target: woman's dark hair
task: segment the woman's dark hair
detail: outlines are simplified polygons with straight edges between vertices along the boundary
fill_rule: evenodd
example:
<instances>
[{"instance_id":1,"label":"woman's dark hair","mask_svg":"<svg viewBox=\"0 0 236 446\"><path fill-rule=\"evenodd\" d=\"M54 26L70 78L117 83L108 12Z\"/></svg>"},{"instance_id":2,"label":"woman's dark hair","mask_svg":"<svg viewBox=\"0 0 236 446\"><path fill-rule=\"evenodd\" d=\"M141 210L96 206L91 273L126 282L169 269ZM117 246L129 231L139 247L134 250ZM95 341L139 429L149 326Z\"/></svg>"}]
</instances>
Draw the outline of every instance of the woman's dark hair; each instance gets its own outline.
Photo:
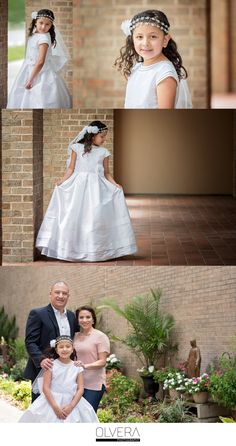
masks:
<instances>
[{"instance_id":1,"label":"woman's dark hair","mask_svg":"<svg viewBox=\"0 0 236 446\"><path fill-rule=\"evenodd\" d=\"M135 50L133 40L133 35L131 32L131 35L127 36L125 46L122 47L120 51L120 55L115 61L115 65L119 72L120 70L127 79L130 75L133 67L137 62L142 62L143 58L138 55ZM175 68L178 75L179 79L188 77L187 71L182 64L182 59L180 55L177 50L177 45L175 41L171 38L168 43L167 47L162 49L162 53L172 62ZM133 17L131 22L139 18L144 16L150 18L156 17L162 22L169 27L170 25L168 20L166 16L162 11L154 10L147 10L137 14ZM164 30L163 32L167 34Z\"/></svg>"},{"instance_id":2,"label":"woman's dark hair","mask_svg":"<svg viewBox=\"0 0 236 446\"><path fill-rule=\"evenodd\" d=\"M86 133L83 139L79 141L82 144L84 144L84 153L82 154L88 153L91 151L93 143L93 139L95 135L96 134L90 133ZM107 125L103 123L100 121L94 121L90 123L89 126L97 126L99 129L99 133L103 131L107 130Z\"/></svg>"},{"instance_id":3,"label":"woman's dark hair","mask_svg":"<svg viewBox=\"0 0 236 446\"><path fill-rule=\"evenodd\" d=\"M85 310L91 313L91 314L93 318L93 322L92 326L95 328L97 320L96 314L94 309L90 306L88 305L84 305L75 310L76 319L78 322L79 317L79 313L84 310Z\"/></svg>"},{"instance_id":4,"label":"woman's dark hair","mask_svg":"<svg viewBox=\"0 0 236 446\"><path fill-rule=\"evenodd\" d=\"M54 48L56 45L56 40L55 27L52 21L52 24L48 32L50 33L51 41L51 42ZM55 17L53 11L52 11L48 9L42 9L37 12L37 13L43 15L44 14L50 16L54 21ZM38 19L32 19L32 21L29 28L29 32L28 37L32 36L34 29L36 25L36 21L41 17L38 17Z\"/></svg>"}]
</instances>

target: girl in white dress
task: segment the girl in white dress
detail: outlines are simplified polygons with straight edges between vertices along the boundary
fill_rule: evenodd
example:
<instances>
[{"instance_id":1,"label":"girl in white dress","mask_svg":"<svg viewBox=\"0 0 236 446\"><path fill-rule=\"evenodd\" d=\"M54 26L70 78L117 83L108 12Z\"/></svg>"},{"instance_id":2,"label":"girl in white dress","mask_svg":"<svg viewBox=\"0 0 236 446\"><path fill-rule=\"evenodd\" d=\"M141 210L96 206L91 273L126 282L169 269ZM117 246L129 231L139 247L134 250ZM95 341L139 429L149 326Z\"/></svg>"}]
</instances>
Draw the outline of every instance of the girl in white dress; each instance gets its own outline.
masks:
<instances>
[{"instance_id":1,"label":"girl in white dress","mask_svg":"<svg viewBox=\"0 0 236 446\"><path fill-rule=\"evenodd\" d=\"M57 183L36 240L36 247L46 256L69 261L102 261L136 253L136 243L122 187L115 182L109 171L109 151L102 146L107 134L108 127L100 121L93 121L90 125L85 127L70 144L68 149L70 157L68 161L68 168L62 180Z\"/></svg>"},{"instance_id":2,"label":"girl in white dress","mask_svg":"<svg viewBox=\"0 0 236 446\"><path fill-rule=\"evenodd\" d=\"M7 108L23 109L30 108L71 108L71 98L63 79L59 76L58 72L65 64L69 57L68 53L60 36L59 31L55 31L54 20L54 14L51 10L43 9L32 13L32 21L29 30L29 37L27 45L26 56L22 66L16 78L10 93Z\"/></svg>"},{"instance_id":3,"label":"girl in white dress","mask_svg":"<svg viewBox=\"0 0 236 446\"><path fill-rule=\"evenodd\" d=\"M37 379L37 386L41 388L41 381L43 381L42 386L42 394L32 403L19 420L20 423L45 423L62 422L77 423L81 422L86 423L97 423L98 419L95 412L90 404L82 396L84 391L83 378L83 368L76 366L72 358L74 357L73 340L68 336L64 335L59 337L54 341L55 346L52 350L54 360L52 368L45 371Z\"/></svg>"},{"instance_id":4,"label":"girl in white dress","mask_svg":"<svg viewBox=\"0 0 236 446\"><path fill-rule=\"evenodd\" d=\"M156 10L149 10L136 14L131 20L127 20L122 23L121 27L127 37L125 46L120 49L120 57L116 59L115 64L128 80L126 89L125 108L192 108L191 98L186 79L188 74L182 63L182 59L177 50L177 45L171 37L169 33L169 29L170 25L166 16L163 12Z\"/></svg>"}]
</instances>

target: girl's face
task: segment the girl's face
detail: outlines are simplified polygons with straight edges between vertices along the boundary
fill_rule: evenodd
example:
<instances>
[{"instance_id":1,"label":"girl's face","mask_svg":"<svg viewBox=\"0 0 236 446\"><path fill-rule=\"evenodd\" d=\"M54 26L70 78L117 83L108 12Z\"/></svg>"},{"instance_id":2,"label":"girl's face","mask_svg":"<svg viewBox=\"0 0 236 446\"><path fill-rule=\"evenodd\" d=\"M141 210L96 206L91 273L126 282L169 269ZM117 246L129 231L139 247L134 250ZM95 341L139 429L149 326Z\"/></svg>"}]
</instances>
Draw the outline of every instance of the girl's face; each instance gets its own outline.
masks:
<instances>
[{"instance_id":1,"label":"girl's face","mask_svg":"<svg viewBox=\"0 0 236 446\"><path fill-rule=\"evenodd\" d=\"M87 310L81 310L78 317L78 322L79 324L82 329L88 329L92 328L92 326L94 322L92 314Z\"/></svg>"},{"instance_id":2,"label":"girl's face","mask_svg":"<svg viewBox=\"0 0 236 446\"><path fill-rule=\"evenodd\" d=\"M99 133L94 136L93 139L93 144L97 146L99 146L103 144L105 140L107 135L107 131L105 131L100 133Z\"/></svg>"},{"instance_id":3,"label":"girl's face","mask_svg":"<svg viewBox=\"0 0 236 446\"><path fill-rule=\"evenodd\" d=\"M71 342L64 340L65 341L61 340L57 345L55 349L60 358L65 359L69 359L71 355L73 352L73 347L71 343Z\"/></svg>"},{"instance_id":4,"label":"girl's face","mask_svg":"<svg viewBox=\"0 0 236 446\"><path fill-rule=\"evenodd\" d=\"M40 17L36 22L36 31L39 33L47 33L51 27L52 25L52 21L49 19L45 17Z\"/></svg>"},{"instance_id":5,"label":"girl's face","mask_svg":"<svg viewBox=\"0 0 236 446\"><path fill-rule=\"evenodd\" d=\"M138 26L134 29L133 36L134 47L138 55L142 57L144 61L144 65L149 65L154 63L161 59L162 55L162 49L167 46L170 38L169 34L166 35L160 28L150 25L146 24Z\"/></svg>"}]
</instances>

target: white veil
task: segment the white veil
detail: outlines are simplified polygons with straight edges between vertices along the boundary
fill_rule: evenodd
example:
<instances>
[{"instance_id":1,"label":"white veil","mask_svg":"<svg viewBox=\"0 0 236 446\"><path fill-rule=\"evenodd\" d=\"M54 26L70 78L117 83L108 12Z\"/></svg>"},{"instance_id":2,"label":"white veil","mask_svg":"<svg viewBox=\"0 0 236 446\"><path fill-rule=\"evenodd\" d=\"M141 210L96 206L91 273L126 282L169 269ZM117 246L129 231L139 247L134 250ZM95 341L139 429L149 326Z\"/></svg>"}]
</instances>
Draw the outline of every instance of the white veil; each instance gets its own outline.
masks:
<instances>
[{"instance_id":1,"label":"white veil","mask_svg":"<svg viewBox=\"0 0 236 446\"><path fill-rule=\"evenodd\" d=\"M57 41L56 47L52 47L52 61L54 69L56 72L61 70L66 63L67 63L70 58L69 52L65 44L61 34L58 28L55 25L56 43Z\"/></svg>"}]
</instances>

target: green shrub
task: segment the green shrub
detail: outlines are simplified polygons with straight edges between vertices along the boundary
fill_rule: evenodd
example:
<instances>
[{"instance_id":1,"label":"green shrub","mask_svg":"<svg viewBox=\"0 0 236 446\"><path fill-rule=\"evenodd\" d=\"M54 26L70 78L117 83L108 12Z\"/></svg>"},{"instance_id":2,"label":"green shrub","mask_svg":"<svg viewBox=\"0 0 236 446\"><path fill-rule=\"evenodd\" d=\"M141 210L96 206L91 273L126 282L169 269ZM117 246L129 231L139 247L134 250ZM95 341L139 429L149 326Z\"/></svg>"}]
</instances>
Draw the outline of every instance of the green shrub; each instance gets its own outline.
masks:
<instances>
[{"instance_id":1,"label":"green shrub","mask_svg":"<svg viewBox=\"0 0 236 446\"><path fill-rule=\"evenodd\" d=\"M10 373L10 377L13 381L17 381L25 379L24 378L24 372L26 365L26 359L21 359L11 368Z\"/></svg>"},{"instance_id":2,"label":"green shrub","mask_svg":"<svg viewBox=\"0 0 236 446\"><path fill-rule=\"evenodd\" d=\"M14 315L11 319L5 312L3 305L0 309L0 338L3 337L8 344L10 340L14 340L17 337L19 329L16 324L16 319Z\"/></svg>"},{"instance_id":3,"label":"green shrub","mask_svg":"<svg viewBox=\"0 0 236 446\"><path fill-rule=\"evenodd\" d=\"M128 416L125 421L128 423L141 423L150 422L150 419L146 416Z\"/></svg>"},{"instance_id":4,"label":"green shrub","mask_svg":"<svg viewBox=\"0 0 236 446\"><path fill-rule=\"evenodd\" d=\"M23 359L27 360L28 358L28 353L27 353L24 340L21 338L17 338L11 342L10 343L10 355L14 361L16 363L22 360Z\"/></svg>"},{"instance_id":5,"label":"green shrub","mask_svg":"<svg viewBox=\"0 0 236 446\"><path fill-rule=\"evenodd\" d=\"M15 388L12 394L13 398L14 398L18 401L22 402L25 408L26 408L30 405L31 399L31 386L30 382L26 381L23 381L18 384L15 385Z\"/></svg>"},{"instance_id":6,"label":"green shrub","mask_svg":"<svg viewBox=\"0 0 236 446\"><path fill-rule=\"evenodd\" d=\"M160 423L182 423L193 422L194 420L194 416L190 413L188 408L186 407L185 402L178 398L175 402L167 403L164 400L164 403L160 404L160 415L158 421Z\"/></svg>"},{"instance_id":7,"label":"green shrub","mask_svg":"<svg viewBox=\"0 0 236 446\"><path fill-rule=\"evenodd\" d=\"M98 409L98 413L97 414L99 421L99 422L104 423L109 423L116 422L116 421L115 417L114 417L111 409Z\"/></svg>"},{"instance_id":8,"label":"green shrub","mask_svg":"<svg viewBox=\"0 0 236 446\"><path fill-rule=\"evenodd\" d=\"M109 391L107 396L108 402L112 403L113 408L115 409L117 413L123 413L127 412L130 406L133 402L137 400L140 392L140 386L137 381L134 380L123 375L119 372L115 372L112 376L110 382Z\"/></svg>"}]
</instances>

